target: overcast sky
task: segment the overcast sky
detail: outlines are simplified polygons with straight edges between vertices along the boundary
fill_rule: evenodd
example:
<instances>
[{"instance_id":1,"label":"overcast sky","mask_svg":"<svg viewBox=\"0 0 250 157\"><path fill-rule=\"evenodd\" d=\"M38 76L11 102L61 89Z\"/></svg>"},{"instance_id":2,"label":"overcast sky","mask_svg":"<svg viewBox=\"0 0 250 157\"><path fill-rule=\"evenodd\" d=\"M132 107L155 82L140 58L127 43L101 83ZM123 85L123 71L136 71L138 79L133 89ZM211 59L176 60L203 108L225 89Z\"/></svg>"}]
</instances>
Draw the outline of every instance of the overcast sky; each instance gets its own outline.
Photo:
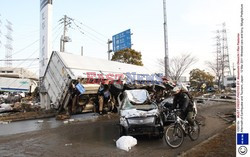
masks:
<instances>
[{"instance_id":1,"label":"overcast sky","mask_svg":"<svg viewBox=\"0 0 250 157\"><path fill-rule=\"evenodd\" d=\"M163 0L99 0L76 0L72 1L66 0L53 0L53 36L52 38L53 50L59 50L59 40L63 29L58 21L66 15L78 21L84 33L83 35L76 29L69 29L67 33L72 39L72 43L67 43L66 47L66 51L80 55L82 45L84 48L84 55L89 56L107 59L107 40L113 38L111 36L128 29L132 30L132 48L142 53L144 66L158 70L157 58L164 58L163 14ZM167 0L167 7L169 51L170 58L186 53L190 53L200 60L189 69L198 68L208 70L205 61L211 61L215 58L216 29L222 29L222 22L226 23L230 59L231 65L235 62L236 56L237 33L240 33L240 6L239 1L235 0ZM2 45L0 45L0 59L5 59L5 50L4 45L6 42L6 18L13 24L13 58L37 58L39 54L40 4L40 0L0 0L0 19L2 23L0 27L2 34L0 38ZM20 66L29 68L33 71L38 72L38 61L31 61L27 62L13 62L13 66ZM4 62L0 62L0 66L4 66ZM81 26L80 22L84 23Z\"/></svg>"}]
</instances>

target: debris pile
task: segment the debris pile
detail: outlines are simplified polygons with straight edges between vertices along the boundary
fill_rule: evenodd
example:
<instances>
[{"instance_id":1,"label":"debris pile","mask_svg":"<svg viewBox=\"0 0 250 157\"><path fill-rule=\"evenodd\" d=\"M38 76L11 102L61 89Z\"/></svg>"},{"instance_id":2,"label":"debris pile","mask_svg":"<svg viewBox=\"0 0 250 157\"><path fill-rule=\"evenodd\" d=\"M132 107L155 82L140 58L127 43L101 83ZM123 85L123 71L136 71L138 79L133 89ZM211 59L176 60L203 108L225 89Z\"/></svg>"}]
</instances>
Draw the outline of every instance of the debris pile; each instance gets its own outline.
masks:
<instances>
[{"instance_id":1,"label":"debris pile","mask_svg":"<svg viewBox=\"0 0 250 157\"><path fill-rule=\"evenodd\" d=\"M236 117L236 113L234 112L226 113L222 113L218 112L217 115L219 117L224 120L228 123L232 123L235 122Z\"/></svg>"},{"instance_id":2,"label":"debris pile","mask_svg":"<svg viewBox=\"0 0 250 157\"><path fill-rule=\"evenodd\" d=\"M36 97L32 96L26 96L21 94L23 93L14 93L16 94L10 93L3 93L5 94L0 94L0 121L8 122L13 121L25 120L30 119L42 118L55 116L55 110L46 110L42 109L36 100Z\"/></svg>"}]
</instances>

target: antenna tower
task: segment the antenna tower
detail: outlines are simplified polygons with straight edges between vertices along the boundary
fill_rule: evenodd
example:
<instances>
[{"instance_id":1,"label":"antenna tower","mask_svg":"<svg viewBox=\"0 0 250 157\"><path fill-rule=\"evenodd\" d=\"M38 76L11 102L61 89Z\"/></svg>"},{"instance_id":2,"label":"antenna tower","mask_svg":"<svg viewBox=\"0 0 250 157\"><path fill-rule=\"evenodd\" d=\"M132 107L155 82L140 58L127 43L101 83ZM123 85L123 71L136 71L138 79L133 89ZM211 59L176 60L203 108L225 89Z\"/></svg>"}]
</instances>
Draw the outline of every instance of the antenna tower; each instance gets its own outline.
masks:
<instances>
[{"instance_id":1,"label":"antenna tower","mask_svg":"<svg viewBox=\"0 0 250 157\"><path fill-rule=\"evenodd\" d=\"M217 34L216 37L216 75L218 82L218 86L220 86L221 75L222 71L222 63L221 65L222 61L222 57L221 52L222 54L221 49L221 39L220 30L217 30L216 33Z\"/></svg>"},{"instance_id":2,"label":"antenna tower","mask_svg":"<svg viewBox=\"0 0 250 157\"><path fill-rule=\"evenodd\" d=\"M12 51L13 49L12 44L13 40L12 35L13 30L12 27L12 23L10 21L6 20L7 21L7 25L6 26L7 32L5 36L6 38L5 51L6 49L5 56L5 60L6 58L5 65L5 66L10 67L12 66Z\"/></svg>"},{"instance_id":3,"label":"antenna tower","mask_svg":"<svg viewBox=\"0 0 250 157\"><path fill-rule=\"evenodd\" d=\"M221 25L223 26L222 31L222 67L223 65L222 70L222 74L223 78L226 76L231 75L230 63L229 58L228 46L227 37L226 24L224 23Z\"/></svg>"}]
</instances>

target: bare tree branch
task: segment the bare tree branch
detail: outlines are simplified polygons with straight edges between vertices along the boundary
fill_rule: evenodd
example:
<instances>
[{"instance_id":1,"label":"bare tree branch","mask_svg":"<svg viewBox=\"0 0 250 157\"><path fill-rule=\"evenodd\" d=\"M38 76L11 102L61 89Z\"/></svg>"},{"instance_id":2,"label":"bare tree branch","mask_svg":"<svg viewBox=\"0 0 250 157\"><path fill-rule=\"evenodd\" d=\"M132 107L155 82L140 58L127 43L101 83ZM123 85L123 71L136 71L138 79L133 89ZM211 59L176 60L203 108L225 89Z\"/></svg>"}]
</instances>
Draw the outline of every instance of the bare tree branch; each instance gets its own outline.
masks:
<instances>
[{"instance_id":1,"label":"bare tree branch","mask_svg":"<svg viewBox=\"0 0 250 157\"><path fill-rule=\"evenodd\" d=\"M206 61L205 64L215 73L217 81L217 85L220 86L220 83L222 75L222 65L219 65L219 64L208 61Z\"/></svg>"},{"instance_id":2,"label":"bare tree branch","mask_svg":"<svg viewBox=\"0 0 250 157\"><path fill-rule=\"evenodd\" d=\"M179 56L175 57L170 60L170 65L168 73L169 73L169 77L174 80L178 81L180 78L190 66L196 62L197 62L198 59L192 56L190 55L192 54L182 54ZM165 65L164 60L162 59L158 59L158 63L160 67L161 70L164 71Z\"/></svg>"}]
</instances>

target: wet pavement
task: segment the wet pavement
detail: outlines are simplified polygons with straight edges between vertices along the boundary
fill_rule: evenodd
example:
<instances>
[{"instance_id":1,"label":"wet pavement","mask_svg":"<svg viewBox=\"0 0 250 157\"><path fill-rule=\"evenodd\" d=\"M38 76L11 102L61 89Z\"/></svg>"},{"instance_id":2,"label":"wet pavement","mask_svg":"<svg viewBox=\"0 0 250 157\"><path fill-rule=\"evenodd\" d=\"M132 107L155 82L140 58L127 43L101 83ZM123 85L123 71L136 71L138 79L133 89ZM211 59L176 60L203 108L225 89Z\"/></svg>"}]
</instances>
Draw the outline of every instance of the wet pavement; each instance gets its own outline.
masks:
<instances>
[{"instance_id":1,"label":"wet pavement","mask_svg":"<svg viewBox=\"0 0 250 157\"><path fill-rule=\"evenodd\" d=\"M48 118L32 120L21 121L5 123L4 124L0 124L0 136L3 136L15 134L28 132L32 131L36 131L45 129L49 129L58 127L62 125L65 125L65 123L66 122L62 121L55 120L54 116L53 118ZM84 114L74 115L70 118L75 122L88 120L92 120L97 119L98 115L99 114L91 113L88 113ZM69 119L68 122L69 123L70 123Z\"/></svg>"},{"instance_id":2,"label":"wet pavement","mask_svg":"<svg viewBox=\"0 0 250 157\"><path fill-rule=\"evenodd\" d=\"M192 141L187 137L185 138L182 146L176 149L172 149L166 145L164 139L158 139L153 137L143 136L134 137L138 140L138 144L128 152L116 148L115 141L119 138L118 115L106 115L101 117L95 116L96 118L92 119L84 118L82 117L93 117L90 115L88 116L76 115L80 117L74 117L75 121L65 124L61 121L57 121L49 119L45 119L43 123L37 123L38 120L32 121L26 121L13 123L13 129L22 128L12 134L5 132L10 132L11 129L10 124L0 125L1 134L5 136L0 136L0 156L17 156L21 157L38 156L68 157L88 156L135 156L133 157L142 156L176 156L182 152L188 150L203 141L215 134L224 130L229 124L226 123L215 114L218 112L228 112L235 109L235 104L219 104L215 105L208 105L205 109L200 109L200 113L204 118L204 124L201 128L201 137L196 141ZM33 129L23 129L26 128L34 128ZM4 127L5 131L1 131ZM78 118L82 120L75 120Z\"/></svg>"}]
</instances>

